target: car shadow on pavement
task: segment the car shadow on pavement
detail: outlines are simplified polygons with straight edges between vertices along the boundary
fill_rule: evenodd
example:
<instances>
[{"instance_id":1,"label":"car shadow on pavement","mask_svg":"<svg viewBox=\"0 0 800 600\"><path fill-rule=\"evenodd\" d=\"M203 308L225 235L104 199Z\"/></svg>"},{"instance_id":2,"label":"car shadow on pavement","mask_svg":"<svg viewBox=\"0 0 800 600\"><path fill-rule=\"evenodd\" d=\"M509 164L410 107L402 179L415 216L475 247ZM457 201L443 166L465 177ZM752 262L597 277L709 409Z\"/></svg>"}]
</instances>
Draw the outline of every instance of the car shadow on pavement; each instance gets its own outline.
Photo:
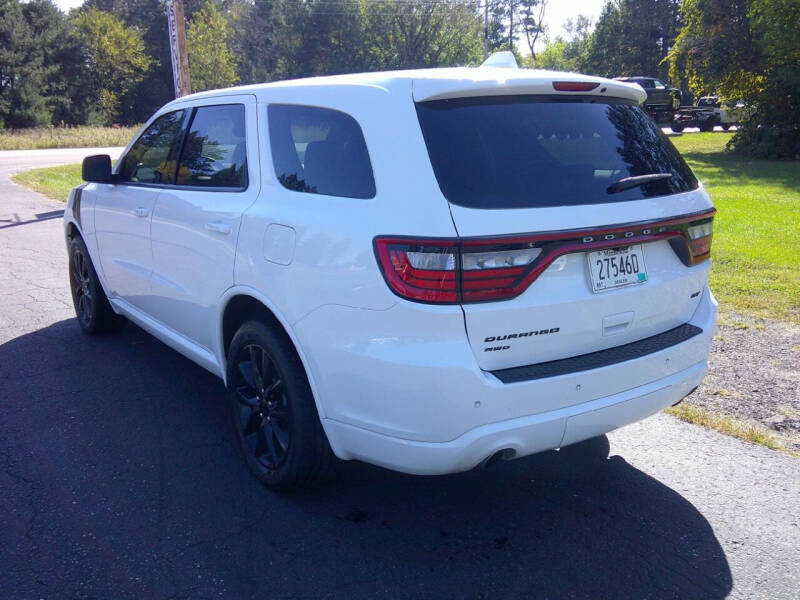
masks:
<instances>
[{"instance_id":1,"label":"car shadow on pavement","mask_svg":"<svg viewBox=\"0 0 800 600\"><path fill-rule=\"evenodd\" d=\"M0 216L0 229L4 229L34 223L50 220L63 218L64 212L63 210L57 210L34 214L35 218L23 221L15 214L11 215L12 218L5 218L10 215L4 215Z\"/></svg>"},{"instance_id":2,"label":"car shadow on pavement","mask_svg":"<svg viewBox=\"0 0 800 600\"><path fill-rule=\"evenodd\" d=\"M248 473L235 448L220 381L131 324L117 336L87 338L72 319L0 343L0 512L7 523L0 538L0 580L8 598L53 595L104 597L429 598L725 598L732 588L731 572L721 547L704 515L678 493L614 455L587 472L575 472L556 451L501 464L491 469L440 477L413 477L358 463L342 463L333 482L292 495L276 495L261 487Z\"/></svg>"}]
</instances>

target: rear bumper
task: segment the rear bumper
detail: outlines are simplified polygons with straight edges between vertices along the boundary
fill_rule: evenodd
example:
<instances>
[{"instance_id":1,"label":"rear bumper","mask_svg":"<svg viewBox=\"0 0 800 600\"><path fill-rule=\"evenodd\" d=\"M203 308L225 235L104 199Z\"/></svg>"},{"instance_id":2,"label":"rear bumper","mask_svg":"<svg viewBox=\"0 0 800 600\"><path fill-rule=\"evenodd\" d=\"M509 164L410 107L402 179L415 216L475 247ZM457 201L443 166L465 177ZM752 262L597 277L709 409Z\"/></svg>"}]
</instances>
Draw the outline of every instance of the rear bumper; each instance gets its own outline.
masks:
<instances>
[{"instance_id":1,"label":"rear bumper","mask_svg":"<svg viewBox=\"0 0 800 600\"><path fill-rule=\"evenodd\" d=\"M438 474L468 470L500 450L510 449L520 456L572 444L644 418L684 398L702 380L715 325L717 304L706 288L690 323L703 331L687 340L644 356L595 369L515 383L504 383L491 373L480 369L465 338L463 318L458 307L416 305L405 308L402 302L386 312L327 306L295 325L306 354L321 409L322 423L335 454L343 459L356 459L415 474Z\"/></svg>"},{"instance_id":2,"label":"rear bumper","mask_svg":"<svg viewBox=\"0 0 800 600\"><path fill-rule=\"evenodd\" d=\"M703 379L708 366L704 361L669 377L628 391L570 407L478 427L449 442L431 443L412 441L384 435L328 419L325 428L331 443L347 459L358 459L401 472L424 475L442 474L469 470L501 450L513 450L515 458L571 444L606 433L620 427L643 419L682 400Z\"/></svg>"}]
</instances>

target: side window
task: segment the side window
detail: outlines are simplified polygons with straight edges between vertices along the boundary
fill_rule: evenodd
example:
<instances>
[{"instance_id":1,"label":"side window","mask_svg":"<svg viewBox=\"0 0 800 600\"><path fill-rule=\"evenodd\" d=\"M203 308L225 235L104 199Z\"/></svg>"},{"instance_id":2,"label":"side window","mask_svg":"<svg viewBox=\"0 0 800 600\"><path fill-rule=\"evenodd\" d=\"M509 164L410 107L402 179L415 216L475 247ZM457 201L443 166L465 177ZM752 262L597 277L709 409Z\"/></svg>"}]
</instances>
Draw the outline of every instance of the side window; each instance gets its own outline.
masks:
<instances>
[{"instance_id":1,"label":"side window","mask_svg":"<svg viewBox=\"0 0 800 600\"><path fill-rule=\"evenodd\" d=\"M243 188L247 186L247 164L245 116L245 106L240 104L197 107L185 139L178 166L176 184L187 186L210 187Z\"/></svg>"},{"instance_id":2,"label":"side window","mask_svg":"<svg viewBox=\"0 0 800 600\"><path fill-rule=\"evenodd\" d=\"M666 88L666 85L662 82L659 80L653 80L654 87L657 89L662 89Z\"/></svg>"},{"instance_id":3,"label":"side window","mask_svg":"<svg viewBox=\"0 0 800 600\"><path fill-rule=\"evenodd\" d=\"M645 79L641 80L638 80L637 83L639 83L643 88L648 89L653 89L654 87L653 81L649 79Z\"/></svg>"},{"instance_id":4,"label":"side window","mask_svg":"<svg viewBox=\"0 0 800 600\"><path fill-rule=\"evenodd\" d=\"M361 128L353 117L342 112L330 109L304 106L271 104L268 108L270 142L276 176L285 188L297 191L343 197L365 199L374 197L376 192L372 167Z\"/></svg>"},{"instance_id":5,"label":"side window","mask_svg":"<svg viewBox=\"0 0 800 600\"><path fill-rule=\"evenodd\" d=\"M145 183L166 184L171 183L175 165L174 161L170 161L170 152L177 137L181 130L181 125L184 114L183 109L165 114L153 122L137 140L123 159L119 172L122 181Z\"/></svg>"}]
</instances>

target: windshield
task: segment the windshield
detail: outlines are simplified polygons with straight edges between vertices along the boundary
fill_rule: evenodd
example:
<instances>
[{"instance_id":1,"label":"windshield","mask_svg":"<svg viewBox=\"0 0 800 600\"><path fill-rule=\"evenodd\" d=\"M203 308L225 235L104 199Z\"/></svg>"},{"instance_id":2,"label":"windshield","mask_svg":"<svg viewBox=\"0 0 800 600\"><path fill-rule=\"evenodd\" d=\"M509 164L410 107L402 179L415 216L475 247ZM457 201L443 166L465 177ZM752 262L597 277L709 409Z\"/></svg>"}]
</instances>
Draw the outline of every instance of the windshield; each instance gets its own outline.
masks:
<instances>
[{"instance_id":1,"label":"windshield","mask_svg":"<svg viewBox=\"0 0 800 600\"><path fill-rule=\"evenodd\" d=\"M417 113L432 165L442 192L451 203L467 207L492 209L566 206L626 201L673 194L695 189L698 182L673 145L643 110L627 102L571 98L566 100L539 96L507 96L433 101L417 104ZM611 195L608 187L622 178L668 172L672 177L657 179Z\"/></svg>"}]
</instances>

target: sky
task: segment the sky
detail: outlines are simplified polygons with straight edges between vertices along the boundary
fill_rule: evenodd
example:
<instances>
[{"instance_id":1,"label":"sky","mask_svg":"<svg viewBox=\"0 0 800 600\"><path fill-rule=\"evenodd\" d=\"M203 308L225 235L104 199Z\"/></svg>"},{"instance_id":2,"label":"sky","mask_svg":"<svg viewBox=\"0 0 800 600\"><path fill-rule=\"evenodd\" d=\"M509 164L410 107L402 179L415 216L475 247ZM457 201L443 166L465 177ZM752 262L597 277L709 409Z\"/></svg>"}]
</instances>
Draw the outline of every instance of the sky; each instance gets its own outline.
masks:
<instances>
[{"instance_id":1,"label":"sky","mask_svg":"<svg viewBox=\"0 0 800 600\"><path fill-rule=\"evenodd\" d=\"M573 18L580 14L590 17L595 24L607 0L548 0L545 16L545 21L549 29L548 33L551 38L564 34L562 28L568 18ZM57 5L64 11L80 6L84 0L55 0Z\"/></svg>"},{"instance_id":2,"label":"sky","mask_svg":"<svg viewBox=\"0 0 800 600\"><path fill-rule=\"evenodd\" d=\"M548 33L551 38L555 38L558 35L563 35L562 27L570 17L574 19L577 15L581 14L591 18L595 25L607 0L549 0L547 6L545 14L545 21L548 27Z\"/></svg>"}]
</instances>

